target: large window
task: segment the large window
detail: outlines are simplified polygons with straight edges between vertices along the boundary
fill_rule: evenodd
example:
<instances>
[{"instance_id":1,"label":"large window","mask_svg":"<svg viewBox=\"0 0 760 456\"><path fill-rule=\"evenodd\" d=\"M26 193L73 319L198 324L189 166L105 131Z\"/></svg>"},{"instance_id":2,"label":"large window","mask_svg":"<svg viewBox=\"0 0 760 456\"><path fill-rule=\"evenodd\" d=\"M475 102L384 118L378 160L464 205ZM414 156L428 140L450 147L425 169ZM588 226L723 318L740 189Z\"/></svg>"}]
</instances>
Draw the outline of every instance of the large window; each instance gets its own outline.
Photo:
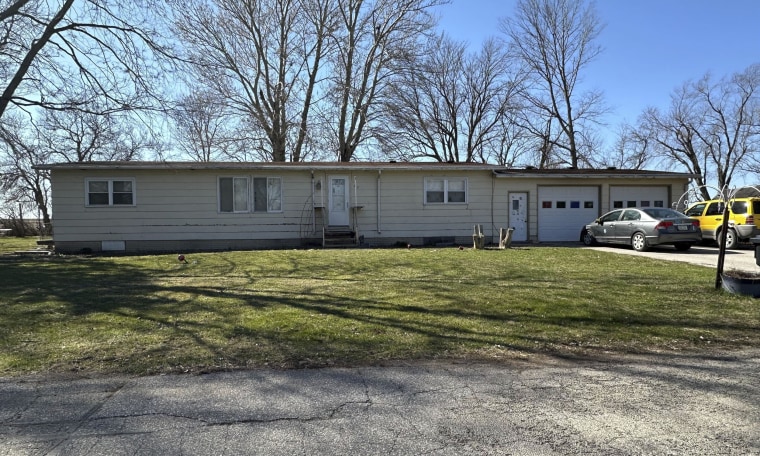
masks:
<instances>
[{"instance_id":1,"label":"large window","mask_svg":"<svg viewBox=\"0 0 760 456\"><path fill-rule=\"evenodd\" d=\"M425 178L425 204L446 204L467 203L467 180L464 178Z\"/></svg>"},{"instance_id":2,"label":"large window","mask_svg":"<svg viewBox=\"0 0 760 456\"><path fill-rule=\"evenodd\" d=\"M282 211L281 177L255 177L251 179L247 177L219 177L219 212L237 213L244 212L278 212ZM252 194L252 205L250 203Z\"/></svg>"},{"instance_id":3,"label":"large window","mask_svg":"<svg viewBox=\"0 0 760 456\"><path fill-rule=\"evenodd\" d=\"M85 180L86 192L86 206L131 206L135 205L135 182L133 178L105 179L93 179Z\"/></svg>"}]
</instances>

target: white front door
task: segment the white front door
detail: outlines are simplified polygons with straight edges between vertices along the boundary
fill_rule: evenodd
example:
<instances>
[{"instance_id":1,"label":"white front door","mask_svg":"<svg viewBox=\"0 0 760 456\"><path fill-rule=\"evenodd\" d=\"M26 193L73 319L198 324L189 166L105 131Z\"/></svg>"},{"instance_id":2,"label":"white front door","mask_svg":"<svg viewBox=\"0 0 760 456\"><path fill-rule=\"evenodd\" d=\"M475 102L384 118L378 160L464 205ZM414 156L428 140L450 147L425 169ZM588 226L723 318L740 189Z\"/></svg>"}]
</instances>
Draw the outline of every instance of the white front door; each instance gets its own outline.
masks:
<instances>
[{"instance_id":1,"label":"white front door","mask_svg":"<svg viewBox=\"0 0 760 456\"><path fill-rule=\"evenodd\" d=\"M329 226L349 226L349 182L347 176L329 176L329 187L330 191L329 196Z\"/></svg>"},{"instance_id":2,"label":"white front door","mask_svg":"<svg viewBox=\"0 0 760 456\"><path fill-rule=\"evenodd\" d=\"M509 218L508 223L514 230L512 234L512 241L523 242L528 240L527 202L528 194L521 192L522 193L509 193Z\"/></svg>"}]
</instances>

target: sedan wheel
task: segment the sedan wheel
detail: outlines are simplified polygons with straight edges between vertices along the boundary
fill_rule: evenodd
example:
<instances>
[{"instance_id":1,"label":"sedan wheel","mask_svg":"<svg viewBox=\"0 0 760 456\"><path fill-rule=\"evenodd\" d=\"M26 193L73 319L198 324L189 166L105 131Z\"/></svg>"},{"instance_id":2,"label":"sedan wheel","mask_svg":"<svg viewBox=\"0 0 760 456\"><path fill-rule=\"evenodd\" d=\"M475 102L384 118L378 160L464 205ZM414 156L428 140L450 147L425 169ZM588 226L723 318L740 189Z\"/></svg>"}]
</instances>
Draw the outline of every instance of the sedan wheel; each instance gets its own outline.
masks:
<instances>
[{"instance_id":1,"label":"sedan wheel","mask_svg":"<svg viewBox=\"0 0 760 456\"><path fill-rule=\"evenodd\" d=\"M647 241L645 236L642 232L634 233L631 239L631 244L634 250L641 252L646 251L648 248Z\"/></svg>"},{"instance_id":2,"label":"sedan wheel","mask_svg":"<svg viewBox=\"0 0 760 456\"><path fill-rule=\"evenodd\" d=\"M587 246L591 246L596 244L596 240L595 239L592 235L589 230L585 230L583 234L582 239L583 244Z\"/></svg>"}]
</instances>

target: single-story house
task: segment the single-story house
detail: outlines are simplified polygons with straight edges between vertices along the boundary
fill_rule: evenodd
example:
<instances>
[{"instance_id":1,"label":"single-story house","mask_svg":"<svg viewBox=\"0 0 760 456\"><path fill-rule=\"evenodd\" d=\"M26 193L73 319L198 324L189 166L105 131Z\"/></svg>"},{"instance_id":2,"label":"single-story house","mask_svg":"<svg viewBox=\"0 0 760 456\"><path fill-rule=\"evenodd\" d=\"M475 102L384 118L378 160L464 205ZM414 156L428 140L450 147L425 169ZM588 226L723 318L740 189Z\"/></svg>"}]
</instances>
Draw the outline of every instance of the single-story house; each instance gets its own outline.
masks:
<instances>
[{"instance_id":1,"label":"single-story house","mask_svg":"<svg viewBox=\"0 0 760 456\"><path fill-rule=\"evenodd\" d=\"M53 239L56 251L64 253L114 251L129 252L286 248L340 244L371 246L415 245L471 245L474 225L481 225L488 243L498 243L500 228L513 228L512 242L539 242L578 241L581 227L612 208L638 206L670 207L688 188L692 174L656 171L605 169L512 169L490 164L371 162L248 163L236 162L87 162L38 165L51 172Z\"/></svg>"}]
</instances>

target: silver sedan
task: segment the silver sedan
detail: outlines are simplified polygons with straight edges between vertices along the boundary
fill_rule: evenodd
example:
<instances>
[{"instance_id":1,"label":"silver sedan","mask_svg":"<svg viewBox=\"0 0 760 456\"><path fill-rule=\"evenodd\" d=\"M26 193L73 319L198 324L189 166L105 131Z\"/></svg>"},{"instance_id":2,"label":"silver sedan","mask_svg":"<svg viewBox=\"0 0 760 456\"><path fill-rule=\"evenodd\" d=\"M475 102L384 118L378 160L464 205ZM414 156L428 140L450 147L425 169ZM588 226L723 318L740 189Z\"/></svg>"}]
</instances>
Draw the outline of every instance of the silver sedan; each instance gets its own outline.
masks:
<instances>
[{"instance_id":1,"label":"silver sedan","mask_svg":"<svg viewBox=\"0 0 760 456\"><path fill-rule=\"evenodd\" d=\"M637 251L644 251L653 245L672 244L676 250L685 251L703 239L698 220L691 218L680 212L665 208L627 208L611 211L584 227L581 232L581 241L588 246L598 243L625 244L630 245Z\"/></svg>"}]
</instances>

